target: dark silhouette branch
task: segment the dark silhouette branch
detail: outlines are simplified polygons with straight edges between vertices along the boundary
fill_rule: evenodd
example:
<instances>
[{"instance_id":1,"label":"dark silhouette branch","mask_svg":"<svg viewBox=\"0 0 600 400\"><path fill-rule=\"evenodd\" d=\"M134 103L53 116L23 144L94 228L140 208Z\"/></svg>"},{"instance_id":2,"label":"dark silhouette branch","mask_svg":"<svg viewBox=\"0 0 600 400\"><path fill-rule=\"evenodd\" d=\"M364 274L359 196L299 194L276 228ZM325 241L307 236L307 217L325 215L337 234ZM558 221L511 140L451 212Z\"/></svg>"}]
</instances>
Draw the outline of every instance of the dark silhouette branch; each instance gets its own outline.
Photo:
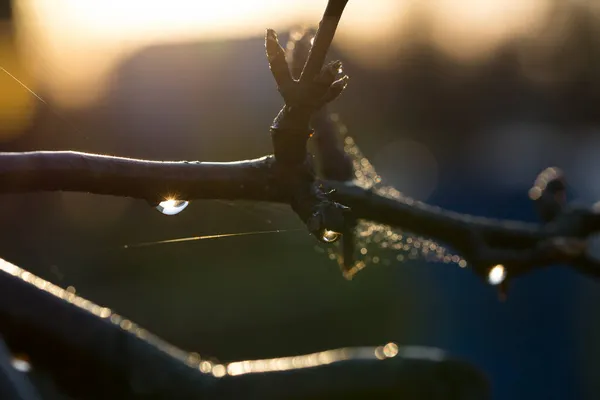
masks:
<instances>
[{"instance_id":1,"label":"dark silhouette branch","mask_svg":"<svg viewBox=\"0 0 600 400\"><path fill-rule=\"evenodd\" d=\"M320 73L328 51L334 36L340 19L348 0L329 0L325 11L314 39L314 44L311 48L300 77L300 81L312 81Z\"/></svg>"},{"instance_id":2,"label":"dark silhouette branch","mask_svg":"<svg viewBox=\"0 0 600 400\"><path fill-rule=\"evenodd\" d=\"M286 197L279 191L275 179L273 155L257 159L229 163L152 161L68 151L36 151L20 153L0 153L0 193L17 193L37 191L70 191L129 197L146 200L152 203L161 201L168 197L174 197L186 199L210 199L214 198L274 201L286 201Z\"/></svg>"},{"instance_id":3,"label":"dark silhouette branch","mask_svg":"<svg viewBox=\"0 0 600 400\"><path fill-rule=\"evenodd\" d=\"M290 171L280 169L273 157L230 163L172 162L149 161L73 152L29 152L25 153L0 153L0 193L14 193L38 191L76 191L153 200L175 195L188 200L203 199L231 199L288 202L290 197L286 180ZM489 267L498 264L506 264L520 273L536 267L554 263L583 264L587 273L598 274L594 263L585 258L581 245L586 237L598 231L600 227L600 217L591 209L565 209L549 222L538 224L496 220L455 213L418 202L404 202L384 197L349 183L322 180L317 182L327 190L333 190L332 199L349 207L353 218L372 220L436 239L455 248L473 265L484 264Z\"/></svg>"},{"instance_id":4,"label":"dark silhouette branch","mask_svg":"<svg viewBox=\"0 0 600 400\"><path fill-rule=\"evenodd\" d=\"M335 61L323 66L328 51L347 0L329 0L314 41L298 80L294 79L285 52L277 40L277 36L273 30L267 30L265 43L270 69L277 84L278 89L285 102L284 106L276 117L271 127L271 134L275 158L285 176L280 182L291 197L290 202L291 207L305 223L309 231L321 240L327 242L323 235L328 231L343 232L346 226L345 220L348 208L329 199L316 180L311 156L307 150L307 143L312 134L310 123L313 115L340 95L347 85L348 77L342 75L341 62Z\"/></svg>"},{"instance_id":5,"label":"dark silhouette branch","mask_svg":"<svg viewBox=\"0 0 600 400\"><path fill-rule=\"evenodd\" d=\"M567 264L579 269L578 264L586 265L585 272L595 276L600 276L600 266L586 255L585 239L600 229L600 221L598 215L593 210L581 209L565 209L552 221L540 224L498 220L456 213L415 201L404 202L384 197L350 184L327 182L326 187L335 191L332 198L350 207L354 217L371 220L397 227L421 235L431 237L456 249L478 273L486 275L488 270L498 264L502 264L514 276L536 268L553 264Z\"/></svg>"},{"instance_id":6,"label":"dark silhouette branch","mask_svg":"<svg viewBox=\"0 0 600 400\"><path fill-rule=\"evenodd\" d=\"M264 399L345 398L362 394L361 398L373 398L373 394L416 399L432 399L431 386L437 387L435 399L488 399L490 390L486 377L475 368L435 348L414 348L401 346L348 348L309 355L267 360L220 363L204 355L186 352L159 338L126 318L50 283L0 258L0 328L9 349L27 354L34 373L48 374L58 387L74 398L179 399ZM0 385L4 389L3 398L35 398L12 396L6 386Z\"/></svg>"}]
</instances>

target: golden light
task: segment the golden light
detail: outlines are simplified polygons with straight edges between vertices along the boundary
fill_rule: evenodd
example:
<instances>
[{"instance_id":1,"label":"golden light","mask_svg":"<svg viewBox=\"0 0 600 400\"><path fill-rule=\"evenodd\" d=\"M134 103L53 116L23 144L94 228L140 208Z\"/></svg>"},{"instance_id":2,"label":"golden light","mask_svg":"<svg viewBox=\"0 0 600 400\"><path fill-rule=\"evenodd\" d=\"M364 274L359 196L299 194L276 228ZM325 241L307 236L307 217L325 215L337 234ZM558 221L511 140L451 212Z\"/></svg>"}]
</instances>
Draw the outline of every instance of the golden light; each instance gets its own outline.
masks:
<instances>
[{"instance_id":1,"label":"golden light","mask_svg":"<svg viewBox=\"0 0 600 400\"><path fill-rule=\"evenodd\" d=\"M338 240L341 236L341 234L337 232L330 230L324 230L321 236L321 238L324 242L331 243L332 243Z\"/></svg>"},{"instance_id":2,"label":"golden light","mask_svg":"<svg viewBox=\"0 0 600 400\"><path fill-rule=\"evenodd\" d=\"M12 77L4 71L0 70L0 87L2 87L0 94L0 142L12 140L22 133L29 122L35 108L36 99L29 93ZM28 86L34 86L27 72L15 40L12 27L8 21L0 21L0 67L19 76L21 81Z\"/></svg>"},{"instance_id":3,"label":"golden light","mask_svg":"<svg viewBox=\"0 0 600 400\"><path fill-rule=\"evenodd\" d=\"M383 348L383 352L385 356L389 358L394 357L398 354L399 349L396 343L391 342L391 343L386 344Z\"/></svg>"},{"instance_id":4,"label":"golden light","mask_svg":"<svg viewBox=\"0 0 600 400\"><path fill-rule=\"evenodd\" d=\"M204 373L209 373L211 372L213 367L211 362L207 361L202 361L199 366L199 370Z\"/></svg>"},{"instance_id":5,"label":"golden light","mask_svg":"<svg viewBox=\"0 0 600 400\"><path fill-rule=\"evenodd\" d=\"M227 374L227 370L226 366L221 364L217 364L212 368L212 372L215 377L219 378L223 377Z\"/></svg>"},{"instance_id":6,"label":"golden light","mask_svg":"<svg viewBox=\"0 0 600 400\"><path fill-rule=\"evenodd\" d=\"M158 211L165 215L175 215L179 213L185 209L189 205L189 201L180 200L169 198L159 203L156 207Z\"/></svg>"},{"instance_id":7,"label":"golden light","mask_svg":"<svg viewBox=\"0 0 600 400\"><path fill-rule=\"evenodd\" d=\"M317 24L327 3L323 0L282 1L262 0L226 0L222 1L156 0L21 0L15 3L15 19L19 35L19 42L28 65L35 78L43 82L52 99L63 107L82 107L96 101L108 88L110 74L119 62L140 49L152 45L195 41L224 40L263 36L266 28L272 28L284 33L295 25ZM384 39L397 30L397 22L405 3L395 0L354 0L347 6L336 43L351 49L376 47L382 50L371 55L387 54ZM375 38L381 41L378 46Z\"/></svg>"},{"instance_id":8,"label":"golden light","mask_svg":"<svg viewBox=\"0 0 600 400\"><path fill-rule=\"evenodd\" d=\"M101 307L98 314L101 318L106 318L110 317L112 313L111 309L110 309L106 307Z\"/></svg>"},{"instance_id":9,"label":"golden light","mask_svg":"<svg viewBox=\"0 0 600 400\"><path fill-rule=\"evenodd\" d=\"M499 264L490 269L490 270L488 274L488 282L492 285L497 285L501 283L505 280L506 276L506 271L504 266L500 264Z\"/></svg>"},{"instance_id":10,"label":"golden light","mask_svg":"<svg viewBox=\"0 0 600 400\"><path fill-rule=\"evenodd\" d=\"M465 61L474 61L484 59L503 42L518 36L529 34L537 29L545 20L551 5L551 1L543 0L432 0L427 3L427 9L432 19L432 38L439 48L454 58Z\"/></svg>"},{"instance_id":11,"label":"golden light","mask_svg":"<svg viewBox=\"0 0 600 400\"><path fill-rule=\"evenodd\" d=\"M228 40L263 36L266 28L273 28L283 33L295 26L308 24L316 26L326 5L326 0L223 0L219 1L159 0L20 0L13 3L20 50L29 70L19 76L31 74L32 79L45 89L45 94L61 107L85 107L98 100L110 87L111 74L123 60L145 47L170 43ZM545 0L432 0L425 2L390 0L352 0L347 6L336 35L335 44L350 58L369 67L386 66L403 47L417 37L432 41L451 56L470 61L484 58L503 41L522 36L532 37L546 19L552 2Z\"/></svg>"},{"instance_id":12,"label":"golden light","mask_svg":"<svg viewBox=\"0 0 600 400\"><path fill-rule=\"evenodd\" d=\"M329 350L311 354L260 360L250 360L234 362L227 365L227 374L231 376L235 376L253 373L259 373L279 371L286 371L296 369L312 368L337 362L346 360L353 358L348 349L342 348L343 349ZM362 355L357 355L359 359Z\"/></svg>"}]
</instances>

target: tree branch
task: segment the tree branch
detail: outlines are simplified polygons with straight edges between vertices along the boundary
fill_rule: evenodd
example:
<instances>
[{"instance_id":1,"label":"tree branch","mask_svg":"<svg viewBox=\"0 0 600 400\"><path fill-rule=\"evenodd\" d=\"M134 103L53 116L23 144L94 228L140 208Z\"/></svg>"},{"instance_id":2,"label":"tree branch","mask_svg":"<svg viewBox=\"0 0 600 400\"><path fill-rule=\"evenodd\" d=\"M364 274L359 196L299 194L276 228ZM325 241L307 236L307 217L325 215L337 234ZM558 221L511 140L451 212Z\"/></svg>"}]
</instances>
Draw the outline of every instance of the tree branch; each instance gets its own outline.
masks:
<instances>
[{"instance_id":1,"label":"tree branch","mask_svg":"<svg viewBox=\"0 0 600 400\"><path fill-rule=\"evenodd\" d=\"M300 40L297 53L285 54L274 31L267 30L265 43L269 66L285 103L271 127L274 154L260 159L226 163L149 161L73 152L0 153L0 193L14 193L45 190L74 191L140 198L155 203L169 196L186 200L203 199L232 199L270 201L288 203L305 223L309 231L322 241L330 242L323 234L332 231L344 234L344 266L348 268L353 248L352 228L358 219L372 220L428 237L449 245L460 252L477 274L487 277L491 269L499 265L512 277L546 265L559 263L569 265L590 276L600 277L600 264L587 255L586 238L600 230L600 214L593 209L569 208L564 203L564 180L557 169L549 169L541 173L530 193L538 208L542 221L538 224L494 220L455 213L410 200L399 201L359 187L351 183L353 172L333 127L323 124L324 107L341 93L347 84L347 76L341 76L341 63L335 61L323 66L326 54L347 0L330 0L310 52L306 51L306 34ZM310 126L313 116L317 124L317 154L325 167L322 171L323 180L317 179L311 155L307 152L307 142L312 133ZM296 79L305 58L302 75Z\"/></svg>"},{"instance_id":2,"label":"tree branch","mask_svg":"<svg viewBox=\"0 0 600 400\"><path fill-rule=\"evenodd\" d=\"M39 191L70 191L129 197L146 200L152 203L161 201L168 197L174 197L188 200L201 199L242 199L262 201L287 201L286 197L276 182L275 164L273 156L268 156L258 159L226 163L187 161L155 161L126 158L69 151L37 151L20 153L0 153L0 193L15 193Z\"/></svg>"},{"instance_id":3,"label":"tree branch","mask_svg":"<svg viewBox=\"0 0 600 400\"><path fill-rule=\"evenodd\" d=\"M435 399L485 399L489 397L489 382L480 371L466 363L452 358L439 349L395 346L348 348L292 357L220 363L204 355L186 352L161 339L124 317L54 285L0 258L0 330L11 349L26 353L31 359L32 370L49 374L60 388L74 398L181 399L263 399L346 398L350 395L365 394L360 398L373 398L374 394L384 393L388 397L431 398L430 386L437 387Z\"/></svg>"},{"instance_id":4,"label":"tree branch","mask_svg":"<svg viewBox=\"0 0 600 400\"><path fill-rule=\"evenodd\" d=\"M566 264L585 274L595 277L600 277L600 264L587 255L586 238L600 230L600 217L593 209L565 208L550 221L537 224L477 217L453 212L412 200L402 201L385 197L351 184L330 181L324 183L325 187L333 191L332 198L351 208L353 217L375 221L421 235L433 238L438 241L449 245L464 256L476 273L486 278L491 268L499 264L507 270L509 276L516 276L537 268L555 264Z\"/></svg>"},{"instance_id":5,"label":"tree branch","mask_svg":"<svg viewBox=\"0 0 600 400\"><path fill-rule=\"evenodd\" d=\"M39 191L75 191L137 198L152 201L173 195L187 200L204 199L229 199L289 202L287 179L288 170L282 170L272 156L251 160L229 163L148 161L75 152L40 152L0 153L0 193L15 193ZM574 251L559 238L568 238L581 241L600 229L600 218L593 210L579 209L566 209L548 223L538 224L496 220L455 213L415 201L402 202L379 195L350 183L331 181L319 181L326 190L333 190L332 199L349 207L353 218L370 220L393 226L446 243L460 252L474 265L482 263L488 267L502 263L519 265L519 273L535 267L562 262L575 266L578 261L587 267L581 269L596 275L600 271L593 262L583 257L581 249Z\"/></svg>"},{"instance_id":6,"label":"tree branch","mask_svg":"<svg viewBox=\"0 0 600 400\"><path fill-rule=\"evenodd\" d=\"M348 0L329 0L321 22L317 31L313 45L310 51L305 65L300 77L300 81L307 80L312 80L319 74L334 36L340 19Z\"/></svg>"}]
</instances>

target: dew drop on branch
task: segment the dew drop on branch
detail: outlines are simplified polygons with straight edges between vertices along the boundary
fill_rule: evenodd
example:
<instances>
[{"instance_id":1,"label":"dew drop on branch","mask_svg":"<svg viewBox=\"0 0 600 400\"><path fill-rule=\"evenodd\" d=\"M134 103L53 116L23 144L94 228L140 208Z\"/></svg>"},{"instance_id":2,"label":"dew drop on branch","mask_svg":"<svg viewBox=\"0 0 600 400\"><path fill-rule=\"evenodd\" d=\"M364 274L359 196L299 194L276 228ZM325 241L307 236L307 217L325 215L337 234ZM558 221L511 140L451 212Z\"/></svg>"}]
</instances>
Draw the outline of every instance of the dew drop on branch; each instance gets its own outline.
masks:
<instances>
[{"instance_id":1,"label":"dew drop on branch","mask_svg":"<svg viewBox=\"0 0 600 400\"><path fill-rule=\"evenodd\" d=\"M341 234L337 232L329 230L324 230L321 235L322 242L323 241L327 243L332 243L337 241L341 236Z\"/></svg>"},{"instance_id":2,"label":"dew drop on branch","mask_svg":"<svg viewBox=\"0 0 600 400\"><path fill-rule=\"evenodd\" d=\"M31 371L32 367L30 363L29 358L25 355L16 355L11 361L11 363L14 369L21 372L26 373Z\"/></svg>"},{"instance_id":3,"label":"dew drop on branch","mask_svg":"<svg viewBox=\"0 0 600 400\"><path fill-rule=\"evenodd\" d=\"M171 199L167 199L159 203L156 208L159 212L165 215L176 215L182 211L188 206L189 202L184 200Z\"/></svg>"},{"instance_id":4,"label":"dew drop on branch","mask_svg":"<svg viewBox=\"0 0 600 400\"><path fill-rule=\"evenodd\" d=\"M499 264L490 269L490 270L488 274L488 282L492 285L497 285L501 283L505 280L506 276L506 271L504 266L500 264Z\"/></svg>"},{"instance_id":5,"label":"dew drop on branch","mask_svg":"<svg viewBox=\"0 0 600 400\"><path fill-rule=\"evenodd\" d=\"M368 265L388 265L395 262L401 262L412 259L421 258L427 261L458 264L462 268L466 267L467 263L462 257L452 254L441 245L427 238L422 237L382 224L360 220L357 224L354 231L356 251L354 255L355 262L349 271L345 272L345 276L349 278ZM379 195L409 204L418 206L419 202L403 194L392 186L386 185L384 177L379 175L372 164L362 153L353 138L347 135L348 130L341 122L338 115L334 114L330 117L332 122L336 124L344 145L344 151L352 159L355 179L353 183L362 188L371 190ZM341 251L341 245L337 244L326 249L330 259L342 262ZM419 170L413 173L418 174Z\"/></svg>"}]
</instances>

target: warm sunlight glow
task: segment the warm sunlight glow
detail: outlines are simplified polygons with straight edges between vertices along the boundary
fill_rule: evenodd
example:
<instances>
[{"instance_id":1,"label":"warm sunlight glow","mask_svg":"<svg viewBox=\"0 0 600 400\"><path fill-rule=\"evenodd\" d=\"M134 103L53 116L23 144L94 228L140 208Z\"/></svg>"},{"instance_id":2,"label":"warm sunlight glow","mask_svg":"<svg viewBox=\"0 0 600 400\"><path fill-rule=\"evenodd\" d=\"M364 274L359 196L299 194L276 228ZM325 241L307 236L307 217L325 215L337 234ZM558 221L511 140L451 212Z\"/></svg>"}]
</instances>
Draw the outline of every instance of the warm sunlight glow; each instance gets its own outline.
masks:
<instances>
[{"instance_id":1,"label":"warm sunlight glow","mask_svg":"<svg viewBox=\"0 0 600 400\"><path fill-rule=\"evenodd\" d=\"M175 215L179 213L185 209L189 205L189 201L180 200L169 198L164 201L160 202L156 207L158 211L165 215Z\"/></svg>"},{"instance_id":2,"label":"warm sunlight glow","mask_svg":"<svg viewBox=\"0 0 600 400\"><path fill-rule=\"evenodd\" d=\"M34 86L27 71L20 55L19 50L11 33L11 28L8 22L0 20L0 67L5 69L5 71L0 70L0 86L2 89L0 96L0 143L12 140L25 132L25 127L29 124L38 99L33 96L20 84L15 79L15 75L18 75L22 84L26 86ZM8 70L13 71L10 75L4 72Z\"/></svg>"},{"instance_id":3,"label":"warm sunlight glow","mask_svg":"<svg viewBox=\"0 0 600 400\"><path fill-rule=\"evenodd\" d=\"M432 32L435 43L450 56L460 59L472 61L476 59L483 59L502 42L517 36L533 32L545 19L552 3L546 0L431 0L427 7L433 19Z\"/></svg>"},{"instance_id":4,"label":"warm sunlight glow","mask_svg":"<svg viewBox=\"0 0 600 400\"><path fill-rule=\"evenodd\" d=\"M284 33L295 25L306 24L317 25L326 5L324 0L281 1L263 0L196 1L174 0L167 2L160 0L21 0L15 4L16 21L21 44L28 62L35 76L44 82L54 100L67 107L80 107L98 99L106 89L111 70L128 56L145 47L159 44L234 39L263 36L266 28L272 28ZM356 0L349 2L340 25L338 42L347 42L351 49L357 46L373 48L373 39L382 40L378 47L383 55L387 45L383 40L396 30L399 16L404 3L396 0Z\"/></svg>"},{"instance_id":5,"label":"warm sunlight glow","mask_svg":"<svg viewBox=\"0 0 600 400\"><path fill-rule=\"evenodd\" d=\"M391 342L392 343L389 343L383 347L383 352L385 356L389 358L394 357L398 354L398 347L395 343Z\"/></svg>"},{"instance_id":6,"label":"warm sunlight glow","mask_svg":"<svg viewBox=\"0 0 600 400\"><path fill-rule=\"evenodd\" d=\"M491 269L488 274L488 282L492 285L497 285L501 283L505 280L506 276L506 271L504 266L500 264L498 264Z\"/></svg>"},{"instance_id":7,"label":"warm sunlight glow","mask_svg":"<svg viewBox=\"0 0 600 400\"><path fill-rule=\"evenodd\" d=\"M159 204L160 205L165 208L171 208L175 207L178 203L178 201L174 199L169 199L164 201Z\"/></svg>"},{"instance_id":8,"label":"warm sunlight glow","mask_svg":"<svg viewBox=\"0 0 600 400\"><path fill-rule=\"evenodd\" d=\"M15 3L15 17L21 51L34 78L41 83L50 97L62 107L84 107L98 100L109 88L111 74L120 63L146 47L171 43L189 43L263 37L266 28L277 29L281 34L298 25L317 26L326 5L326 0L229 0L225 1L151 0L21 0ZM335 45L345 53L345 57L369 67L388 66L404 47L415 41L431 41L451 57L468 61L485 59L506 40L535 36L547 19L552 2L548 0L432 0L425 2L390 0L353 0L348 3L336 34Z\"/></svg>"},{"instance_id":9,"label":"warm sunlight glow","mask_svg":"<svg viewBox=\"0 0 600 400\"><path fill-rule=\"evenodd\" d=\"M323 241L328 243L332 243L336 241L340 238L341 234L337 232L330 230L324 230L321 237Z\"/></svg>"}]
</instances>

